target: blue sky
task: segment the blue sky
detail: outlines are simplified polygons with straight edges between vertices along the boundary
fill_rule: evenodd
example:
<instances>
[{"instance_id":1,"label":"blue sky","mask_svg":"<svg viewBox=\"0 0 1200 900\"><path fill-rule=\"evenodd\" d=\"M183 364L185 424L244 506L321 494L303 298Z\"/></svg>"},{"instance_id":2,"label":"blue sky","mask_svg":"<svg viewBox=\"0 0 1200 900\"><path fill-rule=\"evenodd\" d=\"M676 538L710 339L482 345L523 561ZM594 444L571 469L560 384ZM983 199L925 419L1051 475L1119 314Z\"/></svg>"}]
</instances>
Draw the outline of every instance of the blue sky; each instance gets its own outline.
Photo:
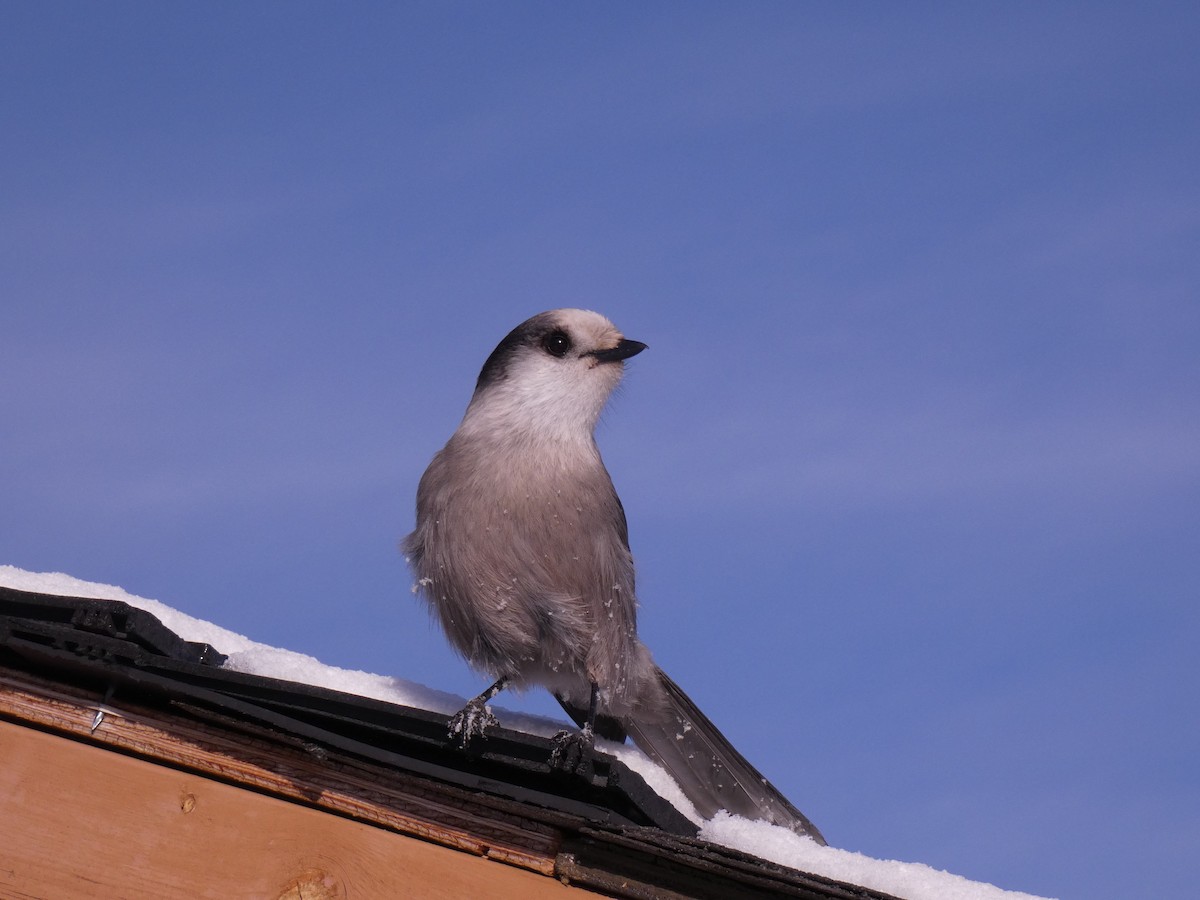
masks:
<instances>
[{"instance_id":1,"label":"blue sky","mask_svg":"<svg viewBox=\"0 0 1200 900\"><path fill-rule=\"evenodd\" d=\"M484 684L450 653L416 601L396 543L410 529L417 478L460 419L482 359L513 325L547 307L592 307L647 344L600 427L600 443L627 510L639 573L642 633L661 663L762 770L842 848L927 863L1010 888L1066 897L1182 896L1194 890L1200 827L1200 612L1200 14L1192 4L720 4L44 3L0 9L0 562L120 585L262 641L470 695ZM507 704L550 713L553 704L532 694Z\"/></svg>"}]
</instances>

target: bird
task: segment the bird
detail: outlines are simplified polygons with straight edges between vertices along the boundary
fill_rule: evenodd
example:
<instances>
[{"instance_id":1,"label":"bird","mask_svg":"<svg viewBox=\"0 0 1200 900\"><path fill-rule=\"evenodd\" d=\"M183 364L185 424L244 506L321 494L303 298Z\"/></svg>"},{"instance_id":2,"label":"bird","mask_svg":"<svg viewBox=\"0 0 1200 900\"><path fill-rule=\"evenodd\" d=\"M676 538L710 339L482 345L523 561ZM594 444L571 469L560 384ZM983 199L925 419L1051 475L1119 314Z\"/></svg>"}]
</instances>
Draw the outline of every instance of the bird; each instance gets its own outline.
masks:
<instances>
[{"instance_id":1,"label":"bird","mask_svg":"<svg viewBox=\"0 0 1200 900\"><path fill-rule=\"evenodd\" d=\"M821 832L747 761L656 662L638 635L635 572L625 512L597 446L594 429L629 360L648 346L625 337L607 317L586 309L554 309L534 315L508 333L485 360L461 423L424 472L417 491L415 528L401 544L416 580L414 585L454 649L475 669L495 680L449 721L449 734L465 746L497 723L486 703L505 688L545 687L580 728L555 735L551 764L570 769L587 765L597 736L621 742L627 738L671 775L700 815L710 819L719 811L780 825L825 845Z\"/></svg>"}]
</instances>

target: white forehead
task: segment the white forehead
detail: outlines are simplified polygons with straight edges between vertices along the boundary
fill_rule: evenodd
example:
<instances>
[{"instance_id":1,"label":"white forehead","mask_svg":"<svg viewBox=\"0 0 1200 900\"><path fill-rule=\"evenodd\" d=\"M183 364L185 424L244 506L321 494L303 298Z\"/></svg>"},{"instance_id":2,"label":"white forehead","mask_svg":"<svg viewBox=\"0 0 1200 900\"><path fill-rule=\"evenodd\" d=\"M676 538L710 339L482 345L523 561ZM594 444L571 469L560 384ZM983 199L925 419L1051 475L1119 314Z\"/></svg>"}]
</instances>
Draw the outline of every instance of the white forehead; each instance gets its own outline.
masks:
<instances>
[{"instance_id":1,"label":"white forehead","mask_svg":"<svg viewBox=\"0 0 1200 900\"><path fill-rule=\"evenodd\" d=\"M623 336L611 321L597 312L582 309L564 308L550 311L549 315L578 342L587 347L604 347L611 346Z\"/></svg>"}]
</instances>

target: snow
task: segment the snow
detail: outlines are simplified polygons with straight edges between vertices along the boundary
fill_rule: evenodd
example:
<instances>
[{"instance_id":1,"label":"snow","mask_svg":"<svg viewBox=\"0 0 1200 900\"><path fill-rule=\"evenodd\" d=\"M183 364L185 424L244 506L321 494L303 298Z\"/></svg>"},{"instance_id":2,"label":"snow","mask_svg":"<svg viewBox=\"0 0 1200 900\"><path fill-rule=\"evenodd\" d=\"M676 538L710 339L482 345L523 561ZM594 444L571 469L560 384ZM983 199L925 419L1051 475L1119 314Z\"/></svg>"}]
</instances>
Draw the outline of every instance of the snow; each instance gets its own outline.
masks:
<instances>
[{"instance_id":1,"label":"snow","mask_svg":"<svg viewBox=\"0 0 1200 900\"><path fill-rule=\"evenodd\" d=\"M704 839L803 871L877 890L910 900L1042 900L1029 894L1004 890L989 884L969 880L924 864L875 859L856 852L821 846L786 829L758 821L750 821L721 811L702 826L700 836Z\"/></svg>"},{"instance_id":2,"label":"snow","mask_svg":"<svg viewBox=\"0 0 1200 900\"><path fill-rule=\"evenodd\" d=\"M702 838L794 869L885 892L909 900L1043 900L1028 894L1008 891L916 863L875 859L856 852L821 846L786 829L721 813L706 822L697 814L668 773L631 746L598 740L596 746L618 758L643 777L652 789L700 826ZM258 643L208 622L186 615L159 601L135 596L118 587L85 581L60 573L36 573L0 564L0 585L22 590L53 595L122 601L152 613L167 627L186 640L208 643L229 656L227 666L238 671L303 683L449 715L464 707L465 699L399 678L331 667L310 656ZM567 726L556 720L495 708L494 712L504 727L547 737Z\"/></svg>"}]
</instances>

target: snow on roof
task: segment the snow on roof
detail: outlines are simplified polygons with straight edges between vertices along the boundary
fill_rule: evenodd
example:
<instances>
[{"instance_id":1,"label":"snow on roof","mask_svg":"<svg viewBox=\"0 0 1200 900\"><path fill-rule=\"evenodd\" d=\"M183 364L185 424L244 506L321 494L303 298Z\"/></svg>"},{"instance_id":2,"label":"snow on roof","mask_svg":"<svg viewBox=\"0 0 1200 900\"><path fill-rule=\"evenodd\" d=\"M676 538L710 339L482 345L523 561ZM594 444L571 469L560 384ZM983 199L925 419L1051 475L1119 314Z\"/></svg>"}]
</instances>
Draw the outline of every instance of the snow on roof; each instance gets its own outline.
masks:
<instances>
[{"instance_id":1,"label":"snow on roof","mask_svg":"<svg viewBox=\"0 0 1200 900\"><path fill-rule=\"evenodd\" d=\"M702 827L699 837L795 869L914 900L1043 900L1028 894L1008 891L916 863L874 859L863 854L819 845L784 828L720 813L707 822L696 813L667 773L632 746L597 740L597 745L639 773L653 790ZM317 686L449 715L462 708L466 699L399 678L327 666L311 656L262 644L208 622L192 617L158 601L133 595L118 587L85 581L60 573L36 573L0 564L0 585L31 592L73 597L122 601L151 613L184 640L208 643L229 657L225 665L237 671ZM495 708L495 713L505 727L549 738L565 726L561 721Z\"/></svg>"}]
</instances>

